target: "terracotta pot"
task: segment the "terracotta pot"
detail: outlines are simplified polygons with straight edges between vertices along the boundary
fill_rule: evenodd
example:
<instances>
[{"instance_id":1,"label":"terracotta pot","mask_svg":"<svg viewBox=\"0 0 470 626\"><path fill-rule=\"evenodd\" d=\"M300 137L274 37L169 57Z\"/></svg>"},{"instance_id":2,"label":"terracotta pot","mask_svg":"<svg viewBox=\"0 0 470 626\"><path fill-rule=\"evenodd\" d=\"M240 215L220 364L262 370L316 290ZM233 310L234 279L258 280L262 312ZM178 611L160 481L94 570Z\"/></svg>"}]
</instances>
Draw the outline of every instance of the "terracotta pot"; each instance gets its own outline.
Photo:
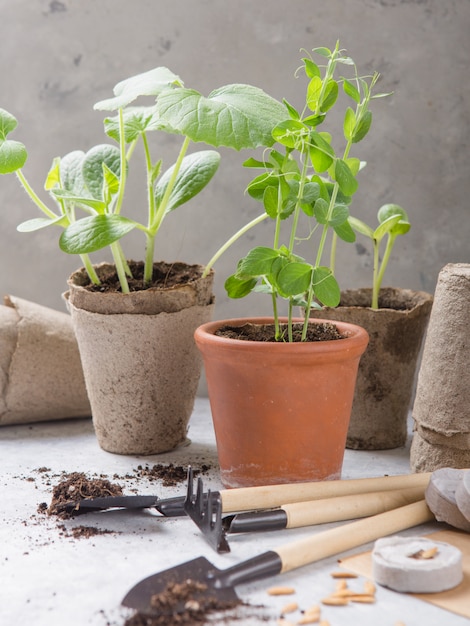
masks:
<instances>
[{"instance_id":1,"label":"terracotta pot","mask_svg":"<svg viewBox=\"0 0 470 626\"><path fill-rule=\"evenodd\" d=\"M83 268L69 278L70 291L66 294L79 349L95 430L99 444L106 451L123 454L155 454L172 450L186 440L187 426L193 409L202 363L193 336L196 328L211 318L213 307L212 283L213 274L181 286L167 289L150 289L129 294L90 292L83 287L89 282ZM96 266L98 273L109 270L109 263Z\"/></svg>"},{"instance_id":2,"label":"terracotta pot","mask_svg":"<svg viewBox=\"0 0 470 626\"><path fill-rule=\"evenodd\" d=\"M207 323L197 329L195 335L196 343L203 355L217 446L222 482L227 488L329 479L338 479L341 474L345 444L359 360L366 347L368 339L366 331L354 325L337 323L339 330L348 335L344 339L318 342L298 343L283 343L247 341L216 336L215 331L223 325L242 325L248 322L259 323L272 323L270 319L261 318L253 320L235 319Z\"/></svg>"},{"instance_id":3,"label":"terracotta pot","mask_svg":"<svg viewBox=\"0 0 470 626\"><path fill-rule=\"evenodd\" d=\"M360 362L350 424L346 444L347 448L368 450L391 449L405 445L408 433L407 421L413 398L419 355L432 307L433 297L428 293L403 289L385 288L381 290L378 311L369 307L372 293L370 288L342 291L340 307L326 308L314 313L318 318L340 320L360 325L366 329L370 338L369 345Z\"/></svg>"}]
</instances>

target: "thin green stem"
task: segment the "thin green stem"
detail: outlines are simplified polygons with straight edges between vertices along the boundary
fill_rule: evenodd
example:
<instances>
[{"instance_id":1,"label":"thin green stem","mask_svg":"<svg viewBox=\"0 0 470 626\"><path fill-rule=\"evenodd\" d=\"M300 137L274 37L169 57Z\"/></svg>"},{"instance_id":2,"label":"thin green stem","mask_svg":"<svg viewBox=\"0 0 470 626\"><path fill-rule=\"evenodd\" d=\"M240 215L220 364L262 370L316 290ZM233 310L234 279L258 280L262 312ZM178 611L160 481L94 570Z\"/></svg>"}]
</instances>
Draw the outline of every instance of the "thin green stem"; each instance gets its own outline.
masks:
<instances>
[{"instance_id":1,"label":"thin green stem","mask_svg":"<svg viewBox=\"0 0 470 626\"><path fill-rule=\"evenodd\" d=\"M273 315L275 330L275 337L276 341L279 341L281 335L280 330L279 318L276 293L273 291L271 294L272 299Z\"/></svg>"},{"instance_id":2,"label":"thin green stem","mask_svg":"<svg viewBox=\"0 0 470 626\"><path fill-rule=\"evenodd\" d=\"M51 219L56 220L59 216L57 215L47 207L37 195L29 184L23 173L21 169L16 171L17 177L28 195L40 210Z\"/></svg>"},{"instance_id":3,"label":"thin green stem","mask_svg":"<svg viewBox=\"0 0 470 626\"><path fill-rule=\"evenodd\" d=\"M110 244L110 246L119 280L121 287L122 293L128 293L130 292L126 274L125 264L123 263L121 247L115 242L115 243Z\"/></svg>"},{"instance_id":4,"label":"thin green stem","mask_svg":"<svg viewBox=\"0 0 470 626\"><path fill-rule=\"evenodd\" d=\"M147 233L146 238L145 258L144 269L144 284L146 285L151 283L153 275L154 250L155 244L155 237Z\"/></svg>"},{"instance_id":5,"label":"thin green stem","mask_svg":"<svg viewBox=\"0 0 470 626\"><path fill-rule=\"evenodd\" d=\"M383 279L384 274L393 248L396 237L396 235L389 233L386 246L385 252L380 265L380 268L377 274L375 274L375 258L374 261L374 290L373 297L372 308L379 309L379 303L378 303L381 286ZM378 264L378 258L377 261Z\"/></svg>"},{"instance_id":6,"label":"thin green stem","mask_svg":"<svg viewBox=\"0 0 470 626\"><path fill-rule=\"evenodd\" d=\"M221 248L220 247L207 264L203 273L203 277L206 277L212 268L215 263L230 246L234 243L244 234L253 227L268 217L269 217L267 213L264 213L253 220L247 224L234 234L230 239L226 241L224 245Z\"/></svg>"},{"instance_id":7,"label":"thin green stem","mask_svg":"<svg viewBox=\"0 0 470 626\"><path fill-rule=\"evenodd\" d=\"M127 176L127 165L126 148L124 124L123 113L123 109L119 108L119 135L120 157L120 178L119 191L114 213L118 215L120 214L123 202Z\"/></svg>"},{"instance_id":8,"label":"thin green stem","mask_svg":"<svg viewBox=\"0 0 470 626\"><path fill-rule=\"evenodd\" d=\"M293 222L290 238L289 245L289 251L292 252L293 250L296 238L296 234L300 213L300 207L303 196L304 189L307 177L308 165L308 159L307 155L305 151L302 152L304 158L302 168L298 191L297 195L296 204L294 211Z\"/></svg>"},{"instance_id":9,"label":"thin green stem","mask_svg":"<svg viewBox=\"0 0 470 626\"><path fill-rule=\"evenodd\" d=\"M373 288L371 308L378 309L378 290L379 292L378 283L379 259L379 243L375 238L373 241Z\"/></svg>"},{"instance_id":10,"label":"thin green stem","mask_svg":"<svg viewBox=\"0 0 470 626\"><path fill-rule=\"evenodd\" d=\"M148 227L150 227L154 220L156 211L155 206L155 196L153 191L152 170L152 164L150 151L147 137L145 133L142 133L142 138L144 149L145 158L147 175L147 183L148 205Z\"/></svg>"},{"instance_id":11,"label":"thin green stem","mask_svg":"<svg viewBox=\"0 0 470 626\"><path fill-rule=\"evenodd\" d=\"M88 254L83 254L79 256L86 270L91 282L96 285L100 285L100 280L92 263L90 259Z\"/></svg>"}]
</instances>

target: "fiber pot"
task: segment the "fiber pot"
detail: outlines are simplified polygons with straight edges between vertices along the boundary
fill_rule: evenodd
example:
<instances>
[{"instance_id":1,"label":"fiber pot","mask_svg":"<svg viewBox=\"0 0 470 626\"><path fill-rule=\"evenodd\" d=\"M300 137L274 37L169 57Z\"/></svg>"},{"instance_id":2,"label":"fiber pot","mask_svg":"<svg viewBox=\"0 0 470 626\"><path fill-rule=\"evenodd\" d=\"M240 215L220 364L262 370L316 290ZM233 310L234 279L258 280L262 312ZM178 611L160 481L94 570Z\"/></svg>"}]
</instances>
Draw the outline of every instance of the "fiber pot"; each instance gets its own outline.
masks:
<instances>
[{"instance_id":1,"label":"fiber pot","mask_svg":"<svg viewBox=\"0 0 470 626\"><path fill-rule=\"evenodd\" d=\"M352 449L375 450L396 448L405 445L407 438L407 420L413 397L418 361L433 302L433 296L424 292L392 288L385 288L380 291L379 310L370 308L372 289L364 289L342 291L340 306L315 312L316 316L320 318L340 320L360 325L366 329L370 338L369 345L360 363L346 447Z\"/></svg>"},{"instance_id":2,"label":"fiber pot","mask_svg":"<svg viewBox=\"0 0 470 626\"><path fill-rule=\"evenodd\" d=\"M196 343L203 356L216 439L222 482L227 488L340 478L358 364L368 342L367 331L357 326L335 321L339 331L347 338L328 341L293 343L247 341L216 336L216 331L225 325L240 326L247 323L264 324L273 322L268 317L253 319L234 319L210 322L199 327L195 334Z\"/></svg>"},{"instance_id":3,"label":"fiber pot","mask_svg":"<svg viewBox=\"0 0 470 626\"><path fill-rule=\"evenodd\" d=\"M181 265L185 268L197 268L198 279L170 288L152 288L127 294L91 292L84 287L90 283L84 269L78 270L68 279L69 291L66 295L78 344L97 440L103 449L113 453L149 455L169 451L185 441L189 419L193 409L202 363L193 339L194 329L211 318L213 306L212 286L213 274L201 279L203 267ZM114 268L106 263L95 266L100 278Z\"/></svg>"}]
</instances>

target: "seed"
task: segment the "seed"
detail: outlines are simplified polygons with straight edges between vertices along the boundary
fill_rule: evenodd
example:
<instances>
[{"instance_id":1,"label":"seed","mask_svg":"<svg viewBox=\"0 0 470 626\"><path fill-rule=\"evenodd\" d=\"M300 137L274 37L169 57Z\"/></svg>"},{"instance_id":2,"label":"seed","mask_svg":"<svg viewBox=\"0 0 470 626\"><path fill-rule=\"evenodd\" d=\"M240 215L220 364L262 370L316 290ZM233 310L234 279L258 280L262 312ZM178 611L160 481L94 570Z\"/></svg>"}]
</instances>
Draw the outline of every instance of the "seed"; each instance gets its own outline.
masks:
<instances>
[{"instance_id":1,"label":"seed","mask_svg":"<svg viewBox=\"0 0 470 626\"><path fill-rule=\"evenodd\" d=\"M364 589L365 593L370 595L374 595L376 591L376 587L374 583L372 581L368 580L366 580L364 585Z\"/></svg>"},{"instance_id":2,"label":"seed","mask_svg":"<svg viewBox=\"0 0 470 626\"><path fill-rule=\"evenodd\" d=\"M319 622L320 618L320 617L319 613L306 613L302 618L297 621L297 625L302 625L311 624Z\"/></svg>"},{"instance_id":3,"label":"seed","mask_svg":"<svg viewBox=\"0 0 470 626\"><path fill-rule=\"evenodd\" d=\"M330 626L330 622L327 620L322 620L319 624L319 626Z\"/></svg>"},{"instance_id":4,"label":"seed","mask_svg":"<svg viewBox=\"0 0 470 626\"><path fill-rule=\"evenodd\" d=\"M296 602L292 602L290 603L285 605L281 610L281 614L286 614L294 612L298 609L298 605Z\"/></svg>"},{"instance_id":5,"label":"seed","mask_svg":"<svg viewBox=\"0 0 470 626\"><path fill-rule=\"evenodd\" d=\"M438 547L436 546L434 547L429 549L422 552L421 557L423 559L432 559L438 552Z\"/></svg>"},{"instance_id":6,"label":"seed","mask_svg":"<svg viewBox=\"0 0 470 626\"><path fill-rule=\"evenodd\" d=\"M349 600L353 602L360 603L375 603L376 600L374 595L366 594L357 594L349 597Z\"/></svg>"},{"instance_id":7,"label":"seed","mask_svg":"<svg viewBox=\"0 0 470 626\"><path fill-rule=\"evenodd\" d=\"M278 595L291 595L295 593L295 589L291 587L284 586L284 587L279 586L277 587L271 587L271 588L267 590L267 594L275 596Z\"/></svg>"},{"instance_id":8,"label":"seed","mask_svg":"<svg viewBox=\"0 0 470 626\"><path fill-rule=\"evenodd\" d=\"M338 591L342 590L347 589L348 586L346 581L345 579L341 579L337 582L336 586L336 590Z\"/></svg>"},{"instance_id":9,"label":"seed","mask_svg":"<svg viewBox=\"0 0 470 626\"><path fill-rule=\"evenodd\" d=\"M343 606L348 604L350 600L346 597L342 596L336 596L332 595L328 597L321 600L322 604L334 606Z\"/></svg>"},{"instance_id":10,"label":"seed","mask_svg":"<svg viewBox=\"0 0 470 626\"><path fill-rule=\"evenodd\" d=\"M336 571L330 574L334 578L345 578L343 579L351 578L355 578L359 577L355 574L351 572L344 571Z\"/></svg>"},{"instance_id":11,"label":"seed","mask_svg":"<svg viewBox=\"0 0 470 626\"><path fill-rule=\"evenodd\" d=\"M304 612L306 614L311 615L309 614L319 613L321 612L321 608L318 604L314 604L316 605L313 605Z\"/></svg>"},{"instance_id":12,"label":"seed","mask_svg":"<svg viewBox=\"0 0 470 626\"><path fill-rule=\"evenodd\" d=\"M291 622L281 617L277 621L277 626L293 626L295 625Z\"/></svg>"}]
</instances>

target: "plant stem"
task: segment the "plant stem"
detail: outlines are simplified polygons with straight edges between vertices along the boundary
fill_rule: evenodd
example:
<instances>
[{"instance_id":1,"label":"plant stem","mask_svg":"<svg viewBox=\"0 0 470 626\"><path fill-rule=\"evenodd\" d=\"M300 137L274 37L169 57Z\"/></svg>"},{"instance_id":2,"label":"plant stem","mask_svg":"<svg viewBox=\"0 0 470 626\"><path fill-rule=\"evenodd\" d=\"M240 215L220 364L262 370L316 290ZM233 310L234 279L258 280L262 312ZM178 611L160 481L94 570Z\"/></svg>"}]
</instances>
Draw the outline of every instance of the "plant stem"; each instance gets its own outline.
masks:
<instances>
[{"instance_id":1,"label":"plant stem","mask_svg":"<svg viewBox=\"0 0 470 626\"><path fill-rule=\"evenodd\" d=\"M147 233L146 238L145 258L144 269L144 284L146 285L152 283L153 271L154 250L155 244L155 237Z\"/></svg>"},{"instance_id":2,"label":"plant stem","mask_svg":"<svg viewBox=\"0 0 470 626\"><path fill-rule=\"evenodd\" d=\"M21 169L16 171L17 177L28 195L40 210L46 215L50 218L54 220L60 217L57 215L47 207L37 195L29 184L24 175Z\"/></svg>"},{"instance_id":3,"label":"plant stem","mask_svg":"<svg viewBox=\"0 0 470 626\"><path fill-rule=\"evenodd\" d=\"M374 245L374 276L373 285L372 308L377 310L379 307L379 298L380 290L383 278L390 256L394 243L396 235L389 233L386 246L386 249L379 268L379 256L378 245Z\"/></svg>"},{"instance_id":4,"label":"plant stem","mask_svg":"<svg viewBox=\"0 0 470 626\"><path fill-rule=\"evenodd\" d=\"M110 244L110 246L119 280L121 287L122 293L128 293L130 292L126 275L125 264L123 263L121 247L115 242L115 243Z\"/></svg>"},{"instance_id":5,"label":"plant stem","mask_svg":"<svg viewBox=\"0 0 470 626\"><path fill-rule=\"evenodd\" d=\"M268 213L264 213L253 220L247 224L238 231L220 248L217 251L210 260L206 266L202 276L206 277L212 268L215 263L230 246L234 243L244 234L253 227L268 217Z\"/></svg>"},{"instance_id":6,"label":"plant stem","mask_svg":"<svg viewBox=\"0 0 470 626\"><path fill-rule=\"evenodd\" d=\"M119 215L122 207L127 177L127 167L126 148L124 124L123 113L123 109L119 108L119 135L120 157L120 180L118 197L114 211L115 214Z\"/></svg>"},{"instance_id":7,"label":"plant stem","mask_svg":"<svg viewBox=\"0 0 470 626\"><path fill-rule=\"evenodd\" d=\"M95 269L90 259L88 254L80 255L81 260L86 270L91 282L96 285L100 285L100 281Z\"/></svg>"}]
</instances>

